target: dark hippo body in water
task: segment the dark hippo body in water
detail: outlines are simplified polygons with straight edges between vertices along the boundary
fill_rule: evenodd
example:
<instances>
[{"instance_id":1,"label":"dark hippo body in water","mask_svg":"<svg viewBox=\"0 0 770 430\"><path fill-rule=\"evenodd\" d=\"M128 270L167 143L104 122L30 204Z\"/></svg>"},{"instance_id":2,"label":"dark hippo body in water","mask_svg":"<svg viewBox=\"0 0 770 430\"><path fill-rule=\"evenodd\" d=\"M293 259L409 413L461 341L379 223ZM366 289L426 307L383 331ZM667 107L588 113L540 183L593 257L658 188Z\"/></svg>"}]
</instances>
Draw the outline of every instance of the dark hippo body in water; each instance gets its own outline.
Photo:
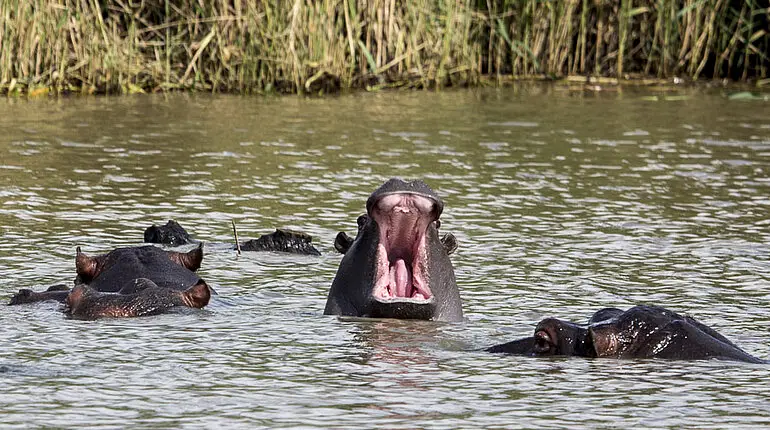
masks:
<instances>
[{"instance_id":1,"label":"dark hippo body in water","mask_svg":"<svg viewBox=\"0 0 770 430\"><path fill-rule=\"evenodd\" d=\"M129 286L133 285L136 279L144 278L153 281L158 287L179 290L186 289L200 281L200 277L195 273L200 267L203 259L203 244L186 253L169 251L153 246L147 246L118 248L106 254L90 257L78 250L76 258L76 266L79 283L83 283L100 292L118 292Z\"/></svg>"},{"instance_id":2,"label":"dark hippo body in water","mask_svg":"<svg viewBox=\"0 0 770 430\"><path fill-rule=\"evenodd\" d=\"M240 244L239 249L242 251L267 251L284 252L305 255L320 256L321 254L312 244L312 236L305 233L284 229L277 229L272 233L260 236L258 239L252 239Z\"/></svg>"},{"instance_id":3,"label":"dark hippo body in water","mask_svg":"<svg viewBox=\"0 0 770 430\"><path fill-rule=\"evenodd\" d=\"M106 254L91 257L77 249L75 289L71 290L63 285L56 285L43 292L34 292L30 290L21 290L12 297L10 304L19 304L50 300L75 304L73 314L88 317L93 317L101 314L115 316L137 316L155 313L173 306L182 306L201 307L208 303L208 298L204 301L199 291L202 285L210 289L195 272L199 269L203 258L202 245L186 253L169 251L153 246L118 248ZM95 306L94 310L88 310L89 305ZM125 308L121 311L116 310L121 305ZM112 311L99 311L108 308Z\"/></svg>"},{"instance_id":4,"label":"dark hippo body in water","mask_svg":"<svg viewBox=\"0 0 770 430\"><path fill-rule=\"evenodd\" d=\"M178 246L188 244L198 243L200 241L194 240L191 236L179 223L174 220L170 220L164 225L153 225L147 228L144 232L144 242L149 243L155 243L172 246Z\"/></svg>"},{"instance_id":5,"label":"dark hippo body in water","mask_svg":"<svg viewBox=\"0 0 770 430\"><path fill-rule=\"evenodd\" d=\"M179 290L160 287L149 279L141 278L134 280L133 285L128 285L117 293L106 293L100 292L87 285L77 285L66 298L67 313L74 318L83 319L95 319L105 317L133 317L155 315L174 307L202 308L208 304L211 295L211 291L207 284L202 280L186 290Z\"/></svg>"},{"instance_id":6,"label":"dark hippo body in water","mask_svg":"<svg viewBox=\"0 0 770 430\"><path fill-rule=\"evenodd\" d=\"M439 239L438 224L443 208L443 202L434 191L421 181L406 182L399 179L391 179L374 191L367 201L367 214L358 218L358 233L351 243L345 234L337 236L335 247L344 254L328 295L324 314L369 317L458 321L463 319L462 305L449 255L449 247L453 251L455 241L449 240L444 243Z\"/></svg>"},{"instance_id":7,"label":"dark hippo body in water","mask_svg":"<svg viewBox=\"0 0 770 430\"><path fill-rule=\"evenodd\" d=\"M60 302L64 302L71 289L71 288L63 284L58 284L48 287L45 291L36 292L30 289L22 289L11 297L8 305L16 305L33 303L43 301L51 300Z\"/></svg>"},{"instance_id":8,"label":"dark hippo body in water","mask_svg":"<svg viewBox=\"0 0 770 430\"><path fill-rule=\"evenodd\" d=\"M312 236L305 233L286 229L277 229L273 232L241 243L237 247L232 245L231 249L237 249L241 251L263 251L284 252L305 255L318 256L322 254L312 245ZM149 243L156 243L171 246L176 246L194 243L198 243L180 224L173 220L169 220L165 225L153 225L147 228L144 233L144 242Z\"/></svg>"},{"instance_id":9,"label":"dark hippo body in water","mask_svg":"<svg viewBox=\"0 0 770 430\"><path fill-rule=\"evenodd\" d=\"M487 348L487 352L532 356L571 356L634 359L658 358L662 359L691 360L717 359L756 363L767 362L747 353L711 328L688 316L683 316L661 307L642 305L624 311L614 308L605 308L595 313L586 326L551 318L544 319L537 325L534 336L520 339Z\"/></svg>"}]
</instances>

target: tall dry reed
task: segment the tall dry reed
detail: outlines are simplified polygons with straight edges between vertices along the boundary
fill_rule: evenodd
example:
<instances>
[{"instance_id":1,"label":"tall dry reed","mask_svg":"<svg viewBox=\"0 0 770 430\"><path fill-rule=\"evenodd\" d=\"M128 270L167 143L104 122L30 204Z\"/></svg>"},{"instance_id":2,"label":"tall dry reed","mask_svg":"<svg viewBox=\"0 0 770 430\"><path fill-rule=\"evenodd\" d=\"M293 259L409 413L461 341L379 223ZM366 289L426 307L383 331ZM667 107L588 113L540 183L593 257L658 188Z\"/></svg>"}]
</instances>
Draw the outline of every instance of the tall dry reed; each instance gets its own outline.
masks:
<instances>
[{"instance_id":1,"label":"tall dry reed","mask_svg":"<svg viewBox=\"0 0 770 430\"><path fill-rule=\"evenodd\" d=\"M767 79L770 66L770 8L765 0L305 0L0 0L0 89L6 92L80 91L113 93L178 89L251 92L315 92L357 87L474 85L484 77L589 75L617 77L635 74L669 77L749 79Z\"/></svg>"}]
</instances>

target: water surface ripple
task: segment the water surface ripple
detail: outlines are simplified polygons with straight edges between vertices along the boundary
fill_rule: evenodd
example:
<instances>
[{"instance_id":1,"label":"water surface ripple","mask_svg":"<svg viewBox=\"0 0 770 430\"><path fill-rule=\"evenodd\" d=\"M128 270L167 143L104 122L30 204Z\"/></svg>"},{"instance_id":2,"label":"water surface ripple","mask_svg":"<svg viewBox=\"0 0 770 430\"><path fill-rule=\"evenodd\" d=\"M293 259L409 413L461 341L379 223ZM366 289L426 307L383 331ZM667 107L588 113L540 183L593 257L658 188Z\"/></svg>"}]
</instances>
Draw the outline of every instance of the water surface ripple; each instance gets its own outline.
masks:
<instances>
[{"instance_id":1,"label":"water surface ripple","mask_svg":"<svg viewBox=\"0 0 770 430\"><path fill-rule=\"evenodd\" d=\"M219 427L418 428L652 427L751 428L770 425L770 372L767 366L735 363L545 359L493 356L474 349L531 334L535 323L547 316L583 321L599 307L653 303L695 316L759 357L770 358L770 124L766 103L732 101L717 93L653 102L634 92L591 96L536 89L363 94L318 99L180 95L26 101L0 100L0 297L4 301L20 288L38 288L72 279L75 246L91 254L140 243L145 227L174 218L208 245L201 273L221 294L205 310L129 320L71 321L53 303L0 308L0 421L2 427L177 428ZM332 244L338 230L352 234L370 191L391 176L425 179L446 201L441 230L456 234L460 247L453 257L467 319L459 324L323 317L324 300L340 259ZM309 232L324 255L319 258L265 253L236 255L221 244L232 243L230 220L237 222L241 238L253 238L281 226Z\"/></svg>"}]
</instances>

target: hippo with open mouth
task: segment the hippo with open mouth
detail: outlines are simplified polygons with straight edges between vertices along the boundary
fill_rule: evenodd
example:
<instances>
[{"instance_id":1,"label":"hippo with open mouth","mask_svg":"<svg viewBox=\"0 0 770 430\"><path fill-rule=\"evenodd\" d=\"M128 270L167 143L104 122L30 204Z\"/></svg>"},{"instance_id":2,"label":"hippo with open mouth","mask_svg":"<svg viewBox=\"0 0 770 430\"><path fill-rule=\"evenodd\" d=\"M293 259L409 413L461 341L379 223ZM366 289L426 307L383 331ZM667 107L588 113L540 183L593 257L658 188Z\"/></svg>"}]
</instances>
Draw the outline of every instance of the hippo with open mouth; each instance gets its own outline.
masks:
<instances>
[{"instance_id":1,"label":"hippo with open mouth","mask_svg":"<svg viewBox=\"0 0 770 430\"><path fill-rule=\"evenodd\" d=\"M456 246L454 239L442 241L438 236L439 218L443 210L443 202L431 188L420 180L406 182L400 179L390 179L371 194L366 203L367 214L358 218L359 229L356 238L348 243L344 234L338 235L335 247L344 254L328 295L324 314L384 318L417 319L443 321L458 321L463 319L462 304L449 254Z\"/></svg>"},{"instance_id":2,"label":"hippo with open mouth","mask_svg":"<svg viewBox=\"0 0 770 430\"><path fill-rule=\"evenodd\" d=\"M756 363L768 363L751 355L714 330L691 317L681 315L659 306L639 305L625 311L615 308L605 308L595 313L585 326L553 318L544 319L536 326L534 336L520 339L487 348L487 352L529 356L575 356L596 358L697 360L714 359Z\"/></svg>"}]
</instances>

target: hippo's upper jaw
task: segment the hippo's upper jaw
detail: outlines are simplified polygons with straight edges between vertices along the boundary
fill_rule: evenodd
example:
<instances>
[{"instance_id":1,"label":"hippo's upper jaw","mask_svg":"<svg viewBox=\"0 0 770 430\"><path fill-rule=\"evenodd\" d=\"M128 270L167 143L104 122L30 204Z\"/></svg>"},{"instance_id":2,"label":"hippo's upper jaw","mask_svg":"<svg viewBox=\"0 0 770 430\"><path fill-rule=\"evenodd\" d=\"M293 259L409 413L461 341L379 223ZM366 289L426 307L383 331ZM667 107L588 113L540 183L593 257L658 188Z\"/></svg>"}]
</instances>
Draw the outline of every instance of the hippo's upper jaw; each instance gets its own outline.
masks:
<instances>
[{"instance_id":1,"label":"hippo's upper jaw","mask_svg":"<svg viewBox=\"0 0 770 430\"><path fill-rule=\"evenodd\" d=\"M377 223L379 228L379 243L377 247L375 284L372 293L374 299L382 303L410 302L417 304L428 304L433 302L434 298L428 283L429 264L426 243L426 233L429 226L438 219L440 201L430 195L402 192L394 192L381 195L371 200L370 215Z\"/></svg>"},{"instance_id":2,"label":"hippo's upper jaw","mask_svg":"<svg viewBox=\"0 0 770 430\"><path fill-rule=\"evenodd\" d=\"M441 200L423 181L405 182L399 179L391 179L376 190L367 200L367 216L359 217L359 231L352 243L339 244L345 255L342 260L328 297L325 313L329 314L389 318L455 321L462 319L462 307L448 252L438 236L437 225L444 206Z\"/></svg>"}]
</instances>

